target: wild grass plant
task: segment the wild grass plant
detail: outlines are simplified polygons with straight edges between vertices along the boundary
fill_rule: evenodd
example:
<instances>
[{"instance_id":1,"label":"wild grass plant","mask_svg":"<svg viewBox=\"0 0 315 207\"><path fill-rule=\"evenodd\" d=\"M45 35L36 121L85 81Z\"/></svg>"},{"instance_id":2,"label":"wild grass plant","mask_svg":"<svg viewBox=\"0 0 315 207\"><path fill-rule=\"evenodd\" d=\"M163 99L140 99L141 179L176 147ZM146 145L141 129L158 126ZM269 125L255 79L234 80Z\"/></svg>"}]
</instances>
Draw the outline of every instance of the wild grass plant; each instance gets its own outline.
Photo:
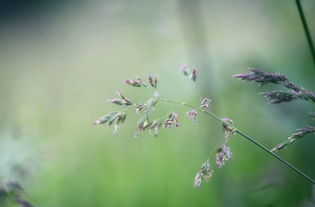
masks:
<instances>
[{"instance_id":1,"label":"wild grass plant","mask_svg":"<svg viewBox=\"0 0 315 207\"><path fill-rule=\"evenodd\" d=\"M163 115L159 114L160 118L151 119L152 115L157 107L163 103L181 105L188 109L185 116L191 120L193 124L197 123L197 117L202 114L214 119L221 123L224 134L222 139L209 154L209 158L202 164L200 169L197 173L194 180L194 186L200 188L203 180L208 182L215 170L212 167L211 160L215 160L215 164L219 169L228 161L232 159L232 153L228 143L232 136L237 134L249 141L259 148L271 155L296 172L310 182L315 184L314 180L295 167L290 163L275 153L276 151L289 146L297 140L308 134L315 132L315 127L311 126L302 129L298 129L298 132L289 137L288 140L278 145L271 150L235 126L234 122L228 118L222 118L215 114L211 109L211 104L212 100L209 98L203 98L199 106L195 106L185 102L165 98L158 90L158 84L159 76L148 75L146 78L139 77L132 79L124 80L125 84L141 89L148 88L152 88L152 97L139 103L135 103L120 92L116 92L117 97L108 100L107 102L113 104L118 105L123 108L119 111L111 112L94 121L94 125L108 124L109 127L113 126L114 135L118 133L122 124L124 124L127 118L127 113L132 110L131 114L136 114L140 117L136 125L135 137L139 137L143 133L147 132L157 137L160 129L167 129L176 128L181 126L180 119L183 115L179 115L176 111ZM311 91L297 86L289 81L284 75L277 73L268 73L252 68L250 73L238 74L234 75L233 77L243 80L256 82L260 85L271 83L282 85L291 90L287 91L274 91L263 93L270 103L276 103L289 102L298 99L306 100L315 103L315 94ZM182 65L181 68L183 75L187 76L192 82L196 82L198 77L196 68L191 69L186 65ZM215 151L215 156L212 155Z\"/></svg>"}]
</instances>

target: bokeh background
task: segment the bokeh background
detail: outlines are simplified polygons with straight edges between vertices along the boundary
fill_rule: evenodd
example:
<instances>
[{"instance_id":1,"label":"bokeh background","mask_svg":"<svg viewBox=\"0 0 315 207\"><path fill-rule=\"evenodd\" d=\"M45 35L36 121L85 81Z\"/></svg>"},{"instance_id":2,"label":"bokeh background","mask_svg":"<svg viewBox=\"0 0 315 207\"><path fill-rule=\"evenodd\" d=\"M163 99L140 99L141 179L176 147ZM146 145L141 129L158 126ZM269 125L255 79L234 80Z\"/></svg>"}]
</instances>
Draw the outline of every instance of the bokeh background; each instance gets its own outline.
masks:
<instances>
[{"instance_id":1,"label":"bokeh background","mask_svg":"<svg viewBox=\"0 0 315 207\"><path fill-rule=\"evenodd\" d=\"M139 101L147 99L152 93L124 85L123 80L149 74L160 75L159 90L164 97L199 105L200 95L213 99L213 110L221 116L233 119L237 126L269 147L281 142L298 128L312 123L307 112L314 111L314 106L300 101L278 105L269 105L258 93L279 87L273 85L261 87L233 79L232 74L246 72L250 66L273 72L281 72L298 85L314 90L315 70L294 0L236 1L223 0L219 1L122 1L65 1L7 0L0 3L0 176L1 180L14 179L22 183L31 202L37 207L170 206L231 206L235 207L256 206L315 206L315 189L307 181L279 162L239 136L233 137L230 142L233 155L232 160L222 168L216 169L213 178L200 189L194 188L192 184L194 176L213 148L223 137L221 126L216 122L200 115L197 126L184 118L185 109L165 104L158 113L166 113L172 110L179 110L183 127L161 132L157 139L145 133L138 138L133 137L138 116L129 113L125 124L117 136L113 136L112 130L106 126L92 126L93 121L102 115L119 108L105 102L114 96L117 89L131 99ZM315 177L314 154L315 136L309 135L288 149L278 153L311 177ZM183 62L198 69L200 75L196 86L182 76L179 66ZM315 34L315 2L311 0L302 1L311 32Z\"/></svg>"}]
</instances>

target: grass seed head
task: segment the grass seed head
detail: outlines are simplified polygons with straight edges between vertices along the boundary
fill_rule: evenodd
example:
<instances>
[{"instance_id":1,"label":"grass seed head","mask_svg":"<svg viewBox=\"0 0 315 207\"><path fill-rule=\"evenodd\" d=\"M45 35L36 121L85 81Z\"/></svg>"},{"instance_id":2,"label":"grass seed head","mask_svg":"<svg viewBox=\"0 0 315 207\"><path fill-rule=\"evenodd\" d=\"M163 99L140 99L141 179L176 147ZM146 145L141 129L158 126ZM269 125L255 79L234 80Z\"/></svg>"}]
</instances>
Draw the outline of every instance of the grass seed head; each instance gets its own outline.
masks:
<instances>
[{"instance_id":1,"label":"grass seed head","mask_svg":"<svg viewBox=\"0 0 315 207\"><path fill-rule=\"evenodd\" d=\"M225 144L217 150L216 157L216 164L219 168L223 166L224 165L226 161L230 160L232 156L232 152L230 151L230 147Z\"/></svg>"}]
</instances>

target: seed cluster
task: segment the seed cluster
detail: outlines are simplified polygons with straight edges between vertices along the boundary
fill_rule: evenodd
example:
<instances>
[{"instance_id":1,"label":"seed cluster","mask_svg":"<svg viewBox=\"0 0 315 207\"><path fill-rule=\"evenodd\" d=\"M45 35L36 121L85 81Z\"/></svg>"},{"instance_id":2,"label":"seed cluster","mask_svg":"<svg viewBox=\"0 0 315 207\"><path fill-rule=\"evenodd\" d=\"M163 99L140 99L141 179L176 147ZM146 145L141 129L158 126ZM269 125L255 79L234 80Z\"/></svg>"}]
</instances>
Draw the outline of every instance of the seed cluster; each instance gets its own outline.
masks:
<instances>
[{"instance_id":1,"label":"seed cluster","mask_svg":"<svg viewBox=\"0 0 315 207\"><path fill-rule=\"evenodd\" d=\"M315 134L315 127L313 126L310 126L303 128L295 130L298 132L292 134L286 141L281 143L277 145L273 148L270 150L273 151L273 152L281 150L281 149L286 148L293 144L293 143L299 139L303 138L305 135L310 134Z\"/></svg>"},{"instance_id":2,"label":"seed cluster","mask_svg":"<svg viewBox=\"0 0 315 207\"><path fill-rule=\"evenodd\" d=\"M197 74L198 72L195 68L189 69L188 65L184 64L183 64L180 66L182 71L184 75L188 77L195 82L197 81Z\"/></svg>"},{"instance_id":3,"label":"seed cluster","mask_svg":"<svg viewBox=\"0 0 315 207\"><path fill-rule=\"evenodd\" d=\"M232 153L230 148L228 145L228 141L230 140L231 136L235 134L235 130L233 126L233 122L231 119L227 118L223 118L221 119L222 123L222 127L225 134L225 137L223 138L223 142L220 147L216 150L215 159L215 163L218 168L220 168L224 165L225 165L227 161L231 160L232 156ZM196 174L193 185L198 188L202 187L201 186L202 180L208 182L210 177L213 175L214 170L211 168L209 158L208 158L206 162L201 166L201 170Z\"/></svg>"},{"instance_id":4,"label":"seed cluster","mask_svg":"<svg viewBox=\"0 0 315 207\"><path fill-rule=\"evenodd\" d=\"M198 123L197 122L197 111L193 109L193 110L186 112L186 116L190 119L191 119L194 124Z\"/></svg>"},{"instance_id":5,"label":"seed cluster","mask_svg":"<svg viewBox=\"0 0 315 207\"><path fill-rule=\"evenodd\" d=\"M207 183L212 176L213 174L213 169L211 167L209 159L204 163L203 163L201 167L199 172L196 175L194 181L194 187L199 188L201 187L202 180L205 180Z\"/></svg>"},{"instance_id":6,"label":"seed cluster","mask_svg":"<svg viewBox=\"0 0 315 207\"><path fill-rule=\"evenodd\" d=\"M207 110L211 109L210 108L210 103L213 102L209 99L208 98L204 98L201 102L201 108Z\"/></svg>"},{"instance_id":7,"label":"seed cluster","mask_svg":"<svg viewBox=\"0 0 315 207\"><path fill-rule=\"evenodd\" d=\"M279 73L268 73L257 69L251 68L250 73L236 74L232 76L241 80L256 82L259 85L264 85L269 83L278 84L283 86L290 90L284 91L274 91L262 93L262 95L263 95L268 99L269 103L274 103L291 102L291 101L299 99L309 101L315 103L315 93L302 87L298 87L293 83L288 80L285 76Z\"/></svg>"},{"instance_id":8,"label":"seed cluster","mask_svg":"<svg viewBox=\"0 0 315 207\"><path fill-rule=\"evenodd\" d=\"M254 69L250 69L251 73L235 74L233 77L240 79L240 80L251 81L258 83L258 85L262 85L270 83L277 84L281 85L288 89L287 91L280 90L276 90L268 92L261 93L268 101L268 103L273 104L277 104L286 102L290 102L296 100L302 100L307 101L311 103L315 103L315 93L302 87L298 87L293 83L288 80L285 76L279 73L268 73L260 70ZM285 141L275 146L271 151L278 151L282 149L286 148L290 146L298 140L308 134L314 133L315 126L309 126L301 129L297 129L297 132L293 134Z\"/></svg>"},{"instance_id":9,"label":"seed cluster","mask_svg":"<svg viewBox=\"0 0 315 207\"><path fill-rule=\"evenodd\" d=\"M157 76L149 75L144 79L140 77L133 79L124 80L126 84L138 88L151 88L154 92L152 97L144 101L137 103L129 99L120 92L116 92L116 98L109 99L107 102L113 104L123 107L122 111L111 112L94 121L94 125L98 125L108 123L109 126L114 126L114 135L119 131L120 127L126 120L128 109L133 108L136 114L140 116L135 128L135 137L139 137L142 133L147 132L157 137L160 129L166 129L177 128L181 126L180 121L180 115L175 111L156 119L151 119L151 115L155 110L159 102L168 102L180 104L187 106L187 104L171 101L167 99L163 99L157 89L159 79ZM218 167L222 167L226 162L231 159L232 154L228 145L228 140L234 133L233 120L226 118L222 118L221 121L223 130L226 136L222 139L223 143L216 149L215 162ZM197 120L198 112L210 112L212 100L208 98L203 98L199 107L188 106L192 109L185 113L186 117L196 124ZM214 171L211 167L209 158L203 164L195 177L194 184L195 187L201 187L202 180L209 181ZM197 69L189 69L185 64L181 68L184 75L189 77L194 83L197 79Z\"/></svg>"}]
</instances>

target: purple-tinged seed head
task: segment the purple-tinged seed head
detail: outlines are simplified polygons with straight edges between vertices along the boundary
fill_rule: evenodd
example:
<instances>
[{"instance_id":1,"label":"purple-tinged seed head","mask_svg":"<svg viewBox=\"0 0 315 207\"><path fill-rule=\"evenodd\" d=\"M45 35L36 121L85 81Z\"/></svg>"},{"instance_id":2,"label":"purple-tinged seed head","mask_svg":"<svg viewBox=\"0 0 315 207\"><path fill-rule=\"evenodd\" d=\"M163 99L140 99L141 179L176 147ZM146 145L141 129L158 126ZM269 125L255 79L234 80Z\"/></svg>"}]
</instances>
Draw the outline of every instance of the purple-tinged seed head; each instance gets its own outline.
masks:
<instances>
[{"instance_id":1,"label":"purple-tinged seed head","mask_svg":"<svg viewBox=\"0 0 315 207\"><path fill-rule=\"evenodd\" d=\"M223 166L224 165L226 161L230 160L232 156L232 152L230 151L230 147L225 144L217 150L216 157L216 164L219 168Z\"/></svg>"},{"instance_id":2,"label":"purple-tinged seed head","mask_svg":"<svg viewBox=\"0 0 315 207\"><path fill-rule=\"evenodd\" d=\"M132 102L124 96L121 92L117 91L116 93L118 97L122 99L123 104L129 106L127 105L132 105Z\"/></svg>"},{"instance_id":3,"label":"purple-tinged seed head","mask_svg":"<svg viewBox=\"0 0 315 207\"><path fill-rule=\"evenodd\" d=\"M127 115L126 112L112 112L106 115L105 115L98 119L93 122L94 125L98 125L103 124L108 122L109 126L110 126L116 122L117 126L119 124L123 124L126 119Z\"/></svg>"},{"instance_id":4,"label":"purple-tinged seed head","mask_svg":"<svg viewBox=\"0 0 315 207\"><path fill-rule=\"evenodd\" d=\"M142 104L137 104L136 108L135 109L135 110L137 113L143 109L144 105Z\"/></svg>"},{"instance_id":5,"label":"purple-tinged seed head","mask_svg":"<svg viewBox=\"0 0 315 207\"><path fill-rule=\"evenodd\" d=\"M141 80L143 79L139 77L138 76L137 81L140 85L140 86L145 87L147 87L147 83L146 85L143 80Z\"/></svg>"},{"instance_id":6,"label":"purple-tinged seed head","mask_svg":"<svg viewBox=\"0 0 315 207\"><path fill-rule=\"evenodd\" d=\"M170 114L168 118L164 121L163 126L163 128L167 128L176 127L176 128L180 126L180 124L178 120L178 114L174 112Z\"/></svg>"},{"instance_id":7,"label":"purple-tinged seed head","mask_svg":"<svg viewBox=\"0 0 315 207\"><path fill-rule=\"evenodd\" d=\"M125 80L125 82L128 86L129 85L136 87L141 87L141 84L137 81L131 80L133 79L127 79L129 80Z\"/></svg>"},{"instance_id":8,"label":"purple-tinged seed head","mask_svg":"<svg viewBox=\"0 0 315 207\"><path fill-rule=\"evenodd\" d=\"M229 137L235 133L235 132L232 126L230 125L233 125L233 120L232 120L228 118L222 118L221 120L223 121L222 126L224 132L227 138L228 137Z\"/></svg>"},{"instance_id":9,"label":"purple-tinged seed head","mask_svg":"<svg viewBox=\"0 0 315 207\"><path fill-rule=\"evenodd\" d=\"M151 87L156 88L157 86L158 81L158 77L156 76L153 77L152 75L148 75L148 77L147 77L149 84L150 82Z\"/></svg>"},{"instance_id":10,"label":"purple-tinged seed head","mask_svg":"<svg viewBox=\"0 0 315 207\"><path fill-rule=\"evenodd\" d=\"M203 109L210 109L211 107L210 103L213 101L209 100L211 99L205 98L201 101L201 106L199 106Z\"/></svg>"},{"instance_id":11,"label":"purple-tinged seed head","mask_svg":"<svg viewBox=\"0 0 315 207\"><path fill-rule=\"evenodd\" d=\"M182 64L181 63L180 68L185 76L188 76L190 73L190 71L187 64Z\"/></svg>"},{"instance_id":12,"label":"purple-tinged seed head","mask_svg":"<svg viewBox=\"0 0 315 207\"><path fill-rule=\"evenodd\" d=\"M272 92L268 92L260 93L268 100L268 104L269 103L275 104L285 102L290 102L295 100L299 98L298 97L294 91L270 91Z\"/></svg>"},{"instance_id":13,"label":"purple-tinged seed head","mask_svg":"<svg viewBox=\"0 0 315 207\"><path fill-rule=\"evenodd\" d=\"M190 119L191 119L194 124L198 123L197 122L197 118L196 120L197 116L197 111L196 110L192 110L187 112L186 111L186 116Z\"/></svg>"},{"instance_id":14,"label":"purple-tinged seed head","mask_svg":"<svg viewBox=\"0 0 315 207\"><path fill-rule=\"evenodd\" d=\"M118 105L124 105L123 101L119 99L113 98L111 99L110 99L106 102L111 103Z\"/></svg>"},{"instance_id":15,"label":"purple-tinged seed head","mask_svg":"<svg viewBox=\"0 0 315 207\"><path fill-rule=\"evenodd\" d=\"M114 112L110 113L101 117L93 122L94 125L99 125L107 122L118 112Z\"/></svg>"},{"instance_id":16,"label":"purple-tinged seed head","mask_svg":"<svg viewBox=\"0 0 315 207\"><path fill-rule=\"evenodd\" d=\"M149 128L151 124L151 122L148 117L142 117L137 123L135 136L133 137L138 137L140 134L142 132Z\"/></svg>"},{"instance_id":17,"label":"purple-tinged seed head","mask_svg":"<svg viewBox=\"0 0 315 207\"><path fill-rule=\"evenodd\" d=\"M259 85L263 85L269 83L275 83L275 84L279 83L283 83L287 81L287 78L281 74L279 73L268 73L257 69L251 68L250 71L252 72L248 73L238 74L233 75L234 78L237 78L243 80L249 81L253 81L259 84Z\"/></svg>"},{"instance_id":18,"label":"purple-tinged seed head","mask_svg":"<svg viewBox=\"0 0 315 207\"><path fill-rule=\"evenodd\" d=\"M94 125L100 125L102 122L102 120L98 119L94 121L93 124Z\"/></svg>"},{"instance_id":19,"label":"purple-tinged seed head","mask_svg":"<svg viewBox=\"0 0 315 207\"><path fill-rule=\"evenodd\" d=\"M209 159L204 163L202 165L200 171L196 174L193 185L195 186L193 187L199 188L201 187L202 179L206 181L207 182L209 181L213 174L213 169L211 167Z\"/></svg>"},{"instance_id":20,"label":"purple-tinged seed head","mask_svg":"<svg viewBox=\"0 0 315 207\"><path fill-rule=\"evenodd\" d=\"M197 70L195 69L193 69L191 73L190 77L195 83L197 79Z\"/></svg>"}]
</instances>

